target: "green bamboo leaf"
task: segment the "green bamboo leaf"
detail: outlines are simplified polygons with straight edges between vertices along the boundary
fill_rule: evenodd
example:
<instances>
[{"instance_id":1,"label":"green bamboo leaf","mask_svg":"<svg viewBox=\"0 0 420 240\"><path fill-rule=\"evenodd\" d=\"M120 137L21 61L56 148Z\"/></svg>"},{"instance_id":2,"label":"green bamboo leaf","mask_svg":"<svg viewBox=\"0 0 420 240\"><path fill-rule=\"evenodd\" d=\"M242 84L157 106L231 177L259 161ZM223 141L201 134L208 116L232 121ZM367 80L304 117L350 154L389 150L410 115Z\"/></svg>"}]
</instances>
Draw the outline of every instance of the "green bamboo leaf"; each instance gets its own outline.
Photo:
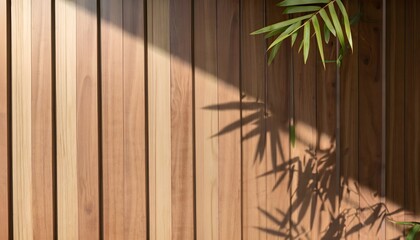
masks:
<instances>
[{"instance_id":1,"label":"green bamboo leaf","mask_svg":"<svg viewBox=\"0 0 420 240\"><path fill-rule=\"evenodd\" d=\"M268 50L269 50L276 45L280 43L285 39L290 36L292 32L296 30L301 24L301 21L299 21L294 24L290 25L277 39L275 39L269 47Z\"/></svg>"},{"instance_id":2,"label":"green bamboo leaf","mask_svg":"<svg viewBox=\"0 0 420 240\"><path fill-rule=\"evenodd\" d=\"M318 20L316 16L315 16L311 18L313 25L315 33L318 46L318 48L320 55L324 68L325 70L325 62L324 55L323 44L321 32Z\"/></svg>"},{"instance_id":3,"label":"green bamboo leaf","mask_svg":"<svg viewBox=\"0 0 420 240\"><path fill-rule=\"evenodd\" d=\"M293 47L294 44L296 40L298 35L298 31L297 31L293 33L291 37L291 46Z\"/></svg>"},{"instance_id":4,"label":"green bamboo leaf","mask_svg":"<svg viewBox=\"0 0 420 240\"><path fill-rule=\"evenodd\" d=\"M343 16L344 26L345 26L345 30L350 47L353 51L353 45L351 29L350 24L349 18L345 7L341 0L337 0L337 4L339 7Z\"/></svg>"},{"instance_id":5,"label":"green bamboo leaf","mask_svg":"<svg viewBox=\"0 0 420 240\"><path fill-rule=\"evenodd\" d=\"M275 45L270 52L270 53L268 61L269 66L270 65L276 56L280 48L281 44L280 42L279 44Z\"/></svg>"},{"instance_id":6,"label":"green bamboo leaf","mask_svg":"<svg viewBox=\"0 0 420 240\"><path fill-rule=\"evenodd\" d=\"M412 226L417 224L420 225L420 222L406 222L403 221L399 222L395 222L395 224L400 225L408 225Z\"/></svg>"},{"instance_id":7,"label":"green bamboo leaf","mask_svg":"<svg viewBox=\"0 0 420 240\"><path fill-rule=\"evenodd\" d=\"M281 34L285 29L286 31L286 27L282 28L279 28L281 29L275 30L270 32L264 36L265 38L266 39L267 39L274 36Z\"/></svg>"},{"instance_id":8,"label":"green bamboo leaf","mask_svg":"<svg viewBox=\"0 0 420 240\"><path fill-rule=\"evenodd\" d=\"M325 25L334 36L336 36L336 32L332 23L327 13L323 8L319 13L322 19L324 20L325 24Z\"/></svg>"},{"instance_id":9,"label":"green bamboo leaf","mask_svg":"<svg viewBox=\"0 0 420 240\"><path fill-rule=\"evenodd\" d=\"M289 128L289 140L293 148L294 147L295 147L296 138L296 134L295 127L294 125L290 125Z\"/></svg>"},{"instance_id":10,"label":"green bamboo leaf","mask_svg":"<svg viewBox=\"0 0 420 240\"><path fill-rule=\"evenodd\" d=\"M336 31L338 39L339 39L340 44L342 47L343 49L345 46L345 41L344 36L341 25L336 12L335 9L334 5L330 4L329 7L330 14Z\"/></svg>"},{"instance_id":11,"label":"green bamboo leaf","mask_svg":"<svg viewBox=\"0 0 420 240\"><path fill-rule=\"evenodd\" d=\"M306 63L309 55L310 43L310 25L308 24L307 23L304 27L303 47L304 55L304 61L306 65Z\"/></svg>"},{"instance_id":12,"label":"green bamboo leaf","mask_svg":"<svg viewBox=\"0 0 420 240\"><path fill-rule=\"evenodd\" d=\"M322 8L319 6L290 6L292 7L288 7L284 10L283 14L303 13L306 12L314 12L319 10Z\"/></svg>"},{"instance_id":13,"label":"green bamboo leaf","mask_svg":"<svg viewBox=\"0 0 420 240\"><path fill-rule=\"evenodd\" d=\"M302 40L299 46L298 53L300 53L303 48L304 42L303 40Z\"/></svg>"},{"instance_id":14,"label":"green bamboo leaf","mask_svg":"<svg viewBox=\"0 0 420 240\"><path fill-rule=\"evenodd\" d=\"M330 2L330 0L285 0L281 2L276 5L282 7L293 6L301 5L318 4L325 4Z\"/></svg>"},{"instance_id":15,"label":"green bamboo leaf","mask_svg":"<svg viewBox=\"0 0 420 240\"><path fill-rule=\"evenodd\" d=\"M326 25L325 23L324 26L324 35L325 43L327 43L328 45L330 38L330 33L331 33L329 29Z\"/></svg>"},{"instance_id":16,"label":"green bamboo leaf","mask_svg":"<svg viewBox=\"0 0 420 240\"><path fill-rule=\"evenodd\" d=\"M410 231L406 238L408 240L415 240L416 236L420 231L420 225L415 225Z\"/></svg>"},{"instance_id":17,"label":"green bamboo leaf","mask_svg":"<svg viewBox=\"0 0 420 240\"><path fill-rule=\"evenodd\" d=\"M255 35L265 33L274 31L284 27L286 27L300 21L310 18L312 15L313 14L310 14L303 16L292 19L287 20L277 23L276 23L260 29L251 33L251 35Z\"/></svg>"}]
</instances>

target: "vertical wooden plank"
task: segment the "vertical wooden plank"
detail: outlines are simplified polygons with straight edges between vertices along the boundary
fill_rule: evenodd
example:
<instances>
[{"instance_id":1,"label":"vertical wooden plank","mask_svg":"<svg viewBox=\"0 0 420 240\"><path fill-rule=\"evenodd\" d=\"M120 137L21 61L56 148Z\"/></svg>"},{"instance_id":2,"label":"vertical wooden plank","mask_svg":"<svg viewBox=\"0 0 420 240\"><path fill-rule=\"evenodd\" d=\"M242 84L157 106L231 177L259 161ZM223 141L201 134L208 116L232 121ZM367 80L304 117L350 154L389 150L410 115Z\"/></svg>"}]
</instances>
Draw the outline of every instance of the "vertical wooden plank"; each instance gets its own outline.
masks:
<instances>
[{"instance_id":1,"label":"vertical wooden plank","mask_svg":"<svg viewBox=\"0 0 420 240\"><path fill-rule=\"evenodd\" d=\"M219 183L218 172L219 140L217 136L219 130L218 113L217 108L213 110L204 109L208 106L217 106L218 101L217 60L216 21L216 2L209 0L196 0L194 4L194 53L195 67L194 71L195 83L194 93L195 103L195 114L196 174L196 199L197 213L196 217L197 221L197 239L209 240L210 239L219 239L219 216L218 187Z\"/></svg>"},{"instance_id":2,"label":"vertical wooden plank","mask_svg":"<svg viewBox=\"0 0 420 240\"><path fill-rule=\"evenodd\" d=\"M55 5L56 27L56 108L57 146L57 229L59 239L68 240L79 238L79 215L78 200L77 149L77 129L76 112L77 110L76 97L76 0L57 0Z\"/></svg>"},{"instance_id":3,"label":"vertical wooden plank","mask_svg":"<svg viewBox=\"0 0 420 240\"><path fill-rule=\"evenodd\" d=\"M98 124L98 68L97 58L98 54L97 31L97 4L96 0L77 0L76 27L76 52L77 56L76 69L76 86L77 114L76 118L77 124L76 134L77 144L77 166L78 188L78 202L79 214L78 218L79 230L79 238L84 239L98 239L100 234L99 225L99 174L98 169L99 165Z\"/></svg>"},{"instance_id":4,"label":"vertical wooden plank","mask_svg":"<svg viewBox=\"0 0 420 240\"><path fill-rule=\"evenodd\" d=\"M336 237L341 237L339 234L343 232L342 226L333 222L340 222L339 205L339 170L337 164L337 103L337 88L339 79L337 77L338 66L334 63L327 63L324 67L318 54L317 63L317 96L316 107L317 129L317 163L316 170L317 174L316 211L316 217L314 223L314 231L318 232L318 238L329 239ZM337 47L338 41L332 38L329 43L324 45L324 53L325 59L332 60L337 59Z\"/></svg>"},{"instance_id":5,"label":"vertical wooden plank","mask_svg":"<svg viewBox=\"0 0 420 240\"><path fill-rule=\"evenodd\" d=\"M291 202L290 173L291 162L289 134L290 109L291 97L290 91L291 75L291 53L290 42L286 41L280 48L277 57L266 69L267 79L267 84L266 88L267 96L266 104L267 134L266 132L267 144L266 148L267 154L267 172L271 174L266 176L267 186L267 213L265 217L267 220L267 227L272 230L275 229L275 234L268 232L267 239L278 239L291 238L294 233L291 232ZM266 16L267 24L271 24L288 19L286 15L279 14L280 8L276 6L279 1L271 0L266 0Z\"/></svg>"},{"instance_id":6,"label":"vertical wooden plank","mask_svg":"<svg viewBox=\"0 0 420 240\"><path fill-rule=\"evenodd\" d=\"M406 25L406 74L405 122L405 149L406 153L405 172L405 189L406 197L405 201L406 213L405 220L410 221L420 221L420 190L418 182L420 182L419 165L420 152L418 147L420 139L419 137L420 129L420 112L419 110L420 84L418 80L420 77L420 70L416 63L416 59L420 51L419 47L420 35L418 32L420 28L420 22L417 13L420 9L420 5L418 1L411 0L407 1Z\"/></svg>"},{"instance_id":7,"label":"vertical wooden plank","mask_svg":"<svg viewBox=\"0 0 420 240\"><path fill-rule=\"evenodd\" d=\"M387 161L386 168L386 205L391 214L390 218L399 221L404 221L404 216L405 190L403 186L405 186L404 176L405 162L401 160L405 158L404 147L405 135L404 117L405 72L405 28L406 24L405 19L405 12L406 8L405 1L396 1L394 0L387 3L387 40L387 57L386 73L387 75L387 106L386 110L387 118L386 137L387 141L386 154ZM397 239L403 237L403 228L387 221L386 224L386 239Z\"/></svg>"},{"instance_id":8,"label":"vertical wooden plank","mask_svg":"<svg viewBox=\"0 0 420 240\"><path fill-rule=\"evenodd\" d=\"M144 5L145 1L141 0L124 0L123 5L123 24L124 28L123 37L123 51L124 105L124 207L124 239L147 239L147 194L146 163L147 159L146 142L146 112L145 65L145 42L144 31L145 12Z\"/></svg>"},{"instance_id":9,"label":"vertical wooden plank","mask_svg":"<svg viewBox=\"0 0 420 240\"><path fill-rule=\"evenodd\" d=\"M385 169L382 169L382 160L383 156L382 147L382 138L386 136L382 129L382 93L383 84L382 63L382 30L382 20L383 2L377 0L361 1L361 10L363 17L359 25L359 122L359 168L360 202L361 211L360 218L363 226L360 230L360 237L363 239L371 239L376 238L385 239L385 230L382 224L382 216L380 215L383 210L381 204L384 191L383 187L382 178Z\"/></svg>"},{"instance_id":10,"label":"vertical wooden plank","mask_svg":"<svg viewBox=\"0 0 420 240\"><path fill-rule=\"evenodd\" d=\"M10 195L9 187L10 171L9 161L10 157L9 148L9 98L9 82L8 82L10 73L9 70L10 68L8 52L9 54L9 44L8 40L10 36L8 30L8 26L10 23L8 18L9 16L8 9L9 5L9 1L5 0L1 0L0 3L0 74L0 132L2 133L0 137L0 212L0 239L9 239L9 205L9 193Z\"/></svg>"},{"instance_id":11,"label":"vertical wooden plank","mask_svg":"<svg viewBox=\"0 0 420 240\"><path fill-rule=\"evenodd\" d=\"M192 68L192 4L192 0L171 0L170 5L170 23L171 75L171 130L172 182L172 239L194 239L194 193L193 150L193 138L192 93L193 95Z\"/></svg>"},{"instance_id":12,"label":"vertical wooden plank","mask_svg":"<svg viewBox=\"0 0 420 240\"><path fill-rule=\"evenodd\" d=\"M243 175L242 183L243 189L243 239L266 239L267 233L263 231L267 229L267 217L260 211L267 211L266 198L267 200L267 185L266 177L262 177L267 171L267 159L265 151L266 144L265 93L266 80L265 77L265 42L263 36L251 36L250 33L265 26L265 2L260 0L242 0L241 53L241 88L242 100L241 104L235 104L236 108L241 107L242 121L238 123L242 125L242 138L241 142L242 146L243 163L242 167Z\"/></svg>"},{"instance_id":13,"label":"vertical wooden plank","mask_svg":"<svg viewBox=\"0 0 420 240\"><path fill-rule=\"evenodd\" d=\"M219 161L218 165L219 177L219 236L221 240L226 239L232 240L241 238L242 221L241 206L242 201L241 184L241 143L240 126L227 133L219 135ZM218 103L220 105L232 102L240 102L240 85L239 87L240 76L240 7L239 0L223 0L217 2L217 57L218 95ZM240 120L241 117L239 108L226 111L219 111L219 132L233 122Z\"/></svg>"},{"instance_id":14,"label":"vertical wooden plank","mask_svg":"<svg viewBox=\"0 0 420 240\"><path fill-rule=\"evenodd\" d=\"M46 1L40 0L36 1L32 0L32 37L31 41L32 47L32 93L31 97L32 105L32 172L33 199L34 239L53 239L54 230L53 195L53 160L52 119L52 44L51 13L52 7L50 1Z\"/></svg>"},{"instance_id":15,"label":"vertical wooden plank","mask_svg":"<svg viewBox=\"0 0 420 240\"><path fill-rule=\"evenodd\" d=\"M295 160L292 167L292 176L291 217L293 226L292 228L297 228L296 232L292 232L292 238L300 238L319 239L319 229L313 228L317 212L316 183L316 165L317 161L316 148L317 135L316 108L316 89L317 81L316 60L317 56L316 49L312 48L307 63L304 64L302 53L298 53L299 44L296 44L292 50L293 72L293 105L294 109L293 119L296 136L296 141L295 146L291 145L291 158ZM311 39L311 45L315 46L316 42ZM301 43L299 37L297 43Z\"/></svg>"},{"instance_id":16,"label":"vertical wooden plank","mask_svg":"<svg viewBox=\"0 0 420 240\"><path fill-rule=\"evenodd\" d=\"M101 58L102 100L101 104L102 112L102 141L103 145L102 149L103 153L103 209L104 239L119 239L124 238L124 168L125 163L124 154L124 109L123 74L123 25L122 21L123 9L123 1L115 1L103 0L101 4Z\"/></svg>"},{"instance_id":17,"label":"vertical wooden plank","mask_svg":"<svg viewBox=\"0 0 420 240\"><path fill-rule=\"evenodd\" d=\"M149 172L150 194L150 238L158 240L165 239L171 239L172 233L171 198L171 148L171 99L170 68L171 64L170 59L170 28L169 13L170 0L150 0L147 2L148 12L148 81L149 147Z\"/></svg>"},{"instance_id":18,"label":"vertical wooden plank","mask_svg":"<svg viewBox=\"0 0 420 240\"><path fill-rule=\"evenodd\" d=\"M13 162L13 197L14 201L13 208L13 213L14 239L33 239L34 234L33 203L32 205L33 193L32 183L33 179L32 172L32 131L31 84L31 71L32 57L31 59L32 48L31 44L27 44L27 41L32 39L31 30L32 25L31 18L31 0L13 1L11 6L12 10L11 18L12 26L12 106L12 144L13 148L12 152Z\"/></svg>"},{"instance_id":19,"label":"vertical wooden plank","mask_svg":"<svg viewBox=\"0 0 420 240\"><path fill-rule=\"evenodd\" d=\"M353 53L347 55L343 60L342 66L340 68L340 159L340 213L345 219L345 228L343 234L349 239L359 239L358 229L360 224L358 213L360 205L359 202L359 168L358 141L359 137L358 132L359 125L358 121L359 117L359 113L358 109L359 105L359 72L359 68L358 64L359 58L359 24L352 25L353 47ZM349 15L353 16L359 13L360 9L358 0L349 0L345 2Z\"/></svg>"}]
</instances>

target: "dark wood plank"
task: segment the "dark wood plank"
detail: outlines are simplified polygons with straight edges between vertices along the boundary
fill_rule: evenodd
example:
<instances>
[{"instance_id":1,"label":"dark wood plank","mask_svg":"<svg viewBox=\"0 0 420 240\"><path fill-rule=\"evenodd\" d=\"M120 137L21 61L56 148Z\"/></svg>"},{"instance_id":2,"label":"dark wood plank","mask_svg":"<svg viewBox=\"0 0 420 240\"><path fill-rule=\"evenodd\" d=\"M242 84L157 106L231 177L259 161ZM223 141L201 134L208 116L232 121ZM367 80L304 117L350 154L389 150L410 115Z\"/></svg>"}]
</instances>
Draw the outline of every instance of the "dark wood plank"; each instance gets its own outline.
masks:
<instances>
[{"instance_id":1,"label":"dark wood plank","mask_svg":"<svg viewBox=\"0 0 420 240\"><path fill-rule=\"evenodd\" d=\"M345 223L344 236L349 239L359 239L358 229L360 228L360 221L358 216L358 212L360 207L359 194L359 186L358 182L359 176L359 168L358 141L359 137L358 133L359 123L358 121L359 117L359 100L358 102L359 94L359 68L358 64L359 58L359 24L352 25L353 47L353 52L345 56L340 71L340 162L340 213L345 219ZM345 3L351 17L360 12L359 0L347 0Z\"/></svg>"},{"instance_id":2,"label":"dark wood plank","mask_svg":"<svg viewBox=\"0 0 420 240\"><path fill-rule=\"evenodd\" d=\"M147 196L146 163L147 159L146 142L147 135L146 122L146 110L145 65L145 31L144 27L145 17L145 0L124 0L123 5L123 24L124 28L123 37L123 51L124 105L124 211L124 239L130 239L134 240L147 238Z\"/></svg>"},{"instance_id":3,"label":"dark wood plank","mask_svg":"<svg viewBox=\"0 0 420 240\"><path fill-rule=\"evenodd\" d=\"M361 10L363 17L359 25L359 134L359 169L360 205L361 209L360 216L361 222L364 226L360 230L360 236L371 239L376 238L385 239L385 229L383 223L383 209L382 204L385 190L383 180L384 169L383 162L382 140L385 136L383 129L383 109L382 105L383 87L383 71L382 62L384 57L382 53L383 34L382 11L384 10L383 1L373 0L361 1Z\"/></svg>"},{"instance_id":4,"label":"dark wood plank","mask_svg":"<svg viewBox=\"0 0 420 240\"><path fill-rule=\"evenodd\" d=\"M0 3L0 74L0 132L2 133L0 137L0 212L0 239L9 239L9 193L10 195L9 186L9 179L10 174L9 159L9 105L9 84L8 80L10 72L9 71L10 67L8 58L9 46L8 37L10 36L8 30L9 21L8 18L8 0L1 0Z\"/></svg>"},{"instance_id":5,"label":"dark wood plank","mask_svg":"<svg viewBox=\"0 0 420 240\"><path fill-rule=\"evenodd\" d=\"M266 239L267 233L263 231L267 228L267 218L261 211L267 211L266 201L268 192L267 189L266 177L260 177L267 172L266 144L265 93L266 80L265 75L265 39L261 36L251 36L250 33L264 26L265 22L265 1L257 0L242 0L241 60L241 86L242 102L234 104L233 108L241 108L242 120L242 171L243 177L242 181L243 193L243 239Z\"/></svg>"},{"instance_id":6,"label":"dark wood plank","mask_svg":"<svg viewBox=\"0 0 420 240\"><path fill-rule=\"evenodd\" d=\"M405 189L405 180L404 176L405 162L401 160L405 158L404 148L405 134L404 108L405 80L405 28L406 24L405 19L405 12L406 10L405 1L399 1L393 0L387 2L387 40L387 53L386 57L387 63L386 67L387 83L387 106L386 110L387 116L386 120L387 124L386 130L387 136L386 159L387 157L386 172L386 204L391 218L395 220L404 221L404 215ZM386 235L387 239L397 239L403 237L403 228L387 221L386 230Z\"/></svg>"},{"instance_id":7,"label":"dark wood plank","mask_svg":"<svg viewBox=\"0 0 420 240\"><path fill-rule=\"evenodd\" d=\"M31 41L32 47L32 63L31 67L32 81L32 93L31 97L32 109L32 164L33 208L34 227L33 234L34 239L53 239L54 229L53 214L53 155L54 151L53 147L52 104L52 32L51 11L52 7L50 1L37 0L39 1L32 1L32 37Z\"/></svg>"},{"instance_id":8,"label":"dark wood plank","mask_svg":"<svg viewBox=\"0 0 420 240\"><path fill-rule=\"evenodd\" d=\"M291 212L291 194L290 181L291 175L290 171L291 167L291 156L289 136L289 131L291 103L291 88L290 88L292 72L291 71L291 52L290 43L287 39L282 45L276 58L271 65L266 67L267 85L265 90L267 95L266 98L266 147L267 161L266 166L268 175L265 176L267 183L267 188L266 192L267 198L267 208L264 216L267 222L267 230L274 230L277 234L273 234L267 231L267 239L282 239L291 237ZM272 24L287 19L287 16L281 14L281 8L274 6L279 2L274 0L266 0L266 24ZM276 220L273 219L269 216L273 216ZM271 42L272 38L267 44Z\"/></svg>"},{"instance_id":9,"label":"dark wood plank","mask_svg":"<svg viewBox=\"0 0 420 240\"><path fill-rule=\"evenodd\" d=\"M420 131L420 105L418 104L420 100L420 85L419 81L420 75L420 68L416 65L416 60L420 51L419 47L420 35L418 31L420 30L420 21L417 13L420 9L420 4L414 0L407 0L406 23L406 56L405 61L406 67L405 74L406 78L405 115L405 160L405 198L406 213L405 220L410 221L420 221L420 188L418 183L420 182L420 175L418 170L420 167L419 135Z\"/></svg>"},{"instance_id":10,"label":"dark wood plank","mask_svg":"<svg viewBox=\"0 0 420 240\"><path fill-rule=\"evenodd\" d=\"M97 3L93 0L77 0L76 27L77 27L76 48L77 60L76 65L77 99L77 136L77 165L78 187L78 202L79 214L78 218L79 238L84 239L98 239L100 233L99 210L99 164L98 99L98 64L97 60L98 48L97 39L98 35L97 24Z\"/></svg>"},{"instance_id":11,"label":"dark wood plank","mask_svg":"<svg viewBox=\"0 0 420 240\"><path fill-rule=\"evenodd\" d=\"M192 100L193 91L192 64L192 17L191 12L192 4L192 0L171 0L170 4L170 28L171 70L171 125L172 187L172 239L181 239L190 240L194 239L194 194L193 149L193 121L192 111L193 107Z\"/></svg>"}]
</instances>

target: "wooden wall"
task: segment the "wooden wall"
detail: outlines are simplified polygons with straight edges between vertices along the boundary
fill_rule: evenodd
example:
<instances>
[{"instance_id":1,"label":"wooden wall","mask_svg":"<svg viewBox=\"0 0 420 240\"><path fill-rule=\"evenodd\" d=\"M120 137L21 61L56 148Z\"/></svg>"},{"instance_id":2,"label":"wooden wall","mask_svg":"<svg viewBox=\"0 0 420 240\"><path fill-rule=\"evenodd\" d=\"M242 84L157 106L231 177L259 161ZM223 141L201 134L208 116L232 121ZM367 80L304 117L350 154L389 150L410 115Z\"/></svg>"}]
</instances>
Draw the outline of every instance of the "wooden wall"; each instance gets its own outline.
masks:
<instances>
[{"instance_id":1,"label":"wooden wall","mask_svg":"<svg viewBox=\"0 0 420 240\"><path fill-rule=\"evenodd\" d=\"M386 220L420 220L420 69L415 58L420 54L420 22L417 17L420 7L416 0L346 0L351 16L359 16L359 22L353 26L354 50L348 52L341 67L331 63L324 69L313 46L306 66L301 54L286 41L273 63L268 66L266 50L269 41L249 33L268 24L284 20L276 0L0 0L0 239L227 239L401 239L405 231ZM337 43L333 41L324 46L327 59L337 58ZM295 132L296 140L291 142L290 133Z\"/></svg>"}]
</instances>

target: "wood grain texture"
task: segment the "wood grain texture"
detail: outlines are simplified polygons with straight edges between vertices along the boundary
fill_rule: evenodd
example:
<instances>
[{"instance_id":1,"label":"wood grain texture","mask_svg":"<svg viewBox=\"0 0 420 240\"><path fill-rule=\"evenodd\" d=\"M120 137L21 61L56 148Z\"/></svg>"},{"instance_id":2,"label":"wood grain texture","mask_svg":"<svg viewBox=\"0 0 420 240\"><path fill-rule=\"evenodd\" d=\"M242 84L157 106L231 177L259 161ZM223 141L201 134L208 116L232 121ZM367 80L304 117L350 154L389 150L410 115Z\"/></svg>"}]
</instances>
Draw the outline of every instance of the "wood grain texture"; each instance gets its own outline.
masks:
<instances>
[{"instance_id":1,"label":"wood grain texture","mask_svg":"<svg viewBox=\"0 0 420 240\"><path fill-rule=\"evenodd\" d=\"M55 25L56 43L56 103L57 161L57 228L58 238L65 240L77 239L79 236L79 215L78 200L77 149L77 124L76 117L77 113L76 66L76 0L57 0L55 5L56 21Z\"/></svg>"},{"instance_id":2,"label":"wood grain texture","mask_svg":"<svg viewBox=\"0 0 420 240\"><path fill-rule=\"evenodd\" d=\"M293 118L296 135L296 145L291 147L291 158L295 160L292 167L292 179L291 214L292 224L296 225L298 230L292 234L292 238L298 238L319 239L319 229L313 229L317 212L315 206L317 206L316 190L317 184L316 179L316 164L317 160L316 149L317 134L316 109L316 89L317 83L316 70L316 64L317 54L312 47L308 60L305 65L302 54L298 53L298 49L301 37L294 47L292 55L293 67L293 108ZM315 46L316 42L311 39L311 45Z\"/></svg>"},{"instance_id":3,"label":"wood grain texture","mask_svg":"<svg viewBox=\"0 0 420 240\"><path fill-rule=\"evenodd\" d=\"M94 0L77 0L76 27L76 52L77 56L76 69L76 89L77 113L76 118L77 126L76 133L77 145L78 209L79 238L84 239L98 239L100 233L99 210L99 163L98 98L98 63L97 61L98 47L97 13L98 15L97 2Z\"/></svg>"},{"instance_id":4,"label":"wood grain texture","mask_svg":"<svg viewBox=\"0 0 420 240\"><path fill-rule=\"evenodd\" d=\"M102 93L101 105L102 111L102 119L103 183L103 217L104 239L120 239L124 238L124 182L124 167L125 163L124 152L124 98L123 65L123 5L123 1L101 1L101 47L102 67L101 65Z\"/></svg>"},{"instance_id":5,"label":"wood grain texture","mask_svg":"<svg viewBox=\"0 0 420 240\"><path fill-rule=\"evenodd\" d=\"M146 163L147 159L146 148L146 110L145 67L145 41L144 32L145 12L144 5L145 1L141 0L124 0L123 7L123 24L124 28L123 37L123 48L124 53L123 58L124 63L123 67L124 87L124 189L124 235L125 239L146 239L147 235L147 194Z\"/></svg>"},{"instance_id":6,"label":"wood grain texture","mask_svg":"<svg viewBox=\"0 0 420 240\"><path fill-rule=\"evenodd\" d=\"M172 187L171 176L172 169L171 160L171 81L170 41L170 14L169 10L170 0L149 0L147 3L148 11L148 83L148 98L149 154L149 182L150 194L149 198L150 206L150 239L162 240L171 239L172 235L172 206L171 202L172 196L171 185Z\"/></svg>"},{"instance_id":7,"label":"wood grain texture","mask_svg":"<svg viewBox=\"0 0 420 240\"><path fill-rule=\"evenodd\" d=\"M40 0L36 1L32 0L32 10L32 66L31 64L32 84L31 92L32 114L32 175L33 197L34 239L53 239L54 229L53 174L53 160L54 148L53 150L52 101L52 35L51 2Z\"/></svg>"},{"instance_id":8,"label":"wood grain texture","mask_svg":"<svg viewBox=\"0 0 420 240\"><path fill-rule=\"evenodd\" d=\"M388 1L387 6L387 37L386 42L388 51L386 56L387 62L386 68L387 88L386 128L387 133L386 170L386 203L391 219L402 221L404 220L405 190L405 178L403 177L405 172L405 161L401 161L405 158L404 145L405 137L404 105L405 83L405 27L400 26L406 26L405 18L406 10L405 1ZM387 239L398 239L403 237L403 228L387 221L386 226L386 235Z\"/></svg>"},{"instance_id":9,"label":"wood grain texture","mask_svg":"<svg viewBox=\"0 0 420 240\"><path fill-rule=\"evenodd\" d=\"M359 25L359 164L360 204L361 209L360 218L363 226L360 230L360 239L371 239L376 238L385 239L385 229L382 224L381 213L383 211L381 203L384 192L382 179L384 172L382 161L383 157L382 146L382 138L386 136L382 128L383 127L382 114L383 114L382 103L383 76L382 71L382 40L382 20L383 2L378 0L361 1L361 10L364 14Z\"/></svg>"},{"instance_id":10,"label":"wood grain texture","mask_svg":"<svg viewBox=\"0 0 420 240\"><path fill-rule=\"evenodd\" d=\"M0 213L0 239L9 239L9 229L10 197L9 181L10 179L10 166L9 135L10 130L9 119L10 115L9 108L10 101L9 90L10 83L9 82L10 69L9 56L9 37L8 26L10 23L8 18L9 16L8 10L9 2L5 0L1 0L0 3L0 75L0 132L2 133L0 137Z\"/></svg>"},{"instance_id":11,"label":"wood grain texture","mask_svg":"<svg viewBox=\"0 0 420 240\"><path fill-rule=\"evenodd\" d=\"M340 206L340 214L343 214L345 223L344 236L350 239L359 239L358 229L360 228L360 221L358 215L360 205L359 194L359 186L358 182L359 176L359 165L358 144L359 134L358 130L359 126L359 110L358 112L359 104L359 68L358 64L359 56L359 24L352 26L353 46L353 53L346 56L343 61L340 71L340 162L340 189L341 193ZM350 15L356 15L359 11L359 1L349 0L345 2Z\"/></svg>"},{"instance_id":12,"label":"wood grain texture","mask_svg":"<svg viewBox=\"0 0 420 240\"><path fill-rule=\"evenodd\" d=\"M342 237L341 235L343 226L336 224L342 220L343 214L339 212L339 202L340 198L339 181L339 174L337 154L337 103L337 87L340 83L337 77L338 67L335 63L328 63L324 66L321 59L318 54L317 63L317 80L316 84L317 92L316 106L317 130L317 147L316 145L317 157L316 171L317 173L317 184L316 203L315 207L317 211L314 223L314 228L319 232L318 238L331 239L338 236ZM324 58L332 60L337 59L337 48L338 40L332 38L329 43L324 45Z\"/></svg>"},{"instance_id":13,"label":"wood grain texture","mask_svg":"<svg viewBox=\"0 0 420 240\"><path fill-rule=\"evenodd\" d=\"M420 41L420 34L417 32L420 28L420 23L417 12L420 10L420 5L417 1L409 0L405 2L407 3L406 21L406 50L405 61L406 65L405 72L406 79L405 114L405 171L405 197L406 195L405 204L406 210L405 220L410 221L420 221L420 191L419 184L414 184L420 182L420 175L418 171L420 163L420 153L418 148L420 139L418 135L420 131L420 115L419 108L420 86L418 80L420 76L420 70L416 63L416 59L420 51L417 43Z\"/></svg>"},{"instance_id":14,"label":"wood grain texture","mask_svg":"<svg viewBox=\"0 0 420 240\"><path fill-rule=\"evenodd\" d=\"M33 180L32 163L32 116L31 91L32 79L31 74L32 60L31 56L32 50L31 44L27 44L27 40L32 38L32 33L31 29L32 25L31 4L31 0L20 0L12 2L11 9L11 13L12 35L11 39L14 44L12 46L12 133L13 181L13 197L14 201L13 208L13 213L14 239L33 239L34 235L34 226L33 191L32 184Z\"/></svg>"},{"instance_id":15,"label":"wood grain texture","mask_svg":"<svg viewBox=\"0 0 420 240\"><path fill-rule=\"evenodd\" d=\"M241 177L241 141L240 128L236 128L231 131L224 134L219 134L219 161L218 165L219 177L219 239L222 240L226 239L233 240L242 238L242 216L241 212L242 208ZM218 105L234 102L240 102L240 39L240 5L238 0L223 0L217 2L217 74L219 86L218 87ZM219 111L219 133L233 122L241 120L240 109L234 109L226 111Z\"/></svg>"},{"instance_id":16,"label":"wood grain texture","mask_svg":"<svg viewBox=\"0 0 420 240\"><path fill-rule=\"evenodd\" d=\"M194 177L193 154L193 98L192 39L192 0L170 0L170 20L171 78L171 128L172 184L172 239L194 239L194 223Z\"/></svg>"},{"instance_id":17,"label":"wood grain texture","mask_svg":"<svg viewBox=\"0 0 420 240\"><path fill-rule=\"evenodd\" d=\"M279 239L290 238L297 232L293 232L291 222L291 190L290 185L292 161L290 147L289 128L291 112L291 78L292 74L291 70L292 64L290 41L286 40L284 44L281 46L277 56L271 64L267 66L266 72L267 80L266 92L267 96L266 102L266 108L267 131L266 135L267 167L268 176L265 176L267 183L267 213L263 215L267 220L267 229L276 231L273 232L268 231L267 239ZM274 0L266 0L266 24L272 24L287 19L287 16L279 14L279 8L275 6L278 2ZM283 199L281 202L277 199Z\"/></svg>"},{"instance_id":18,"label":"wood grain texture","mask_svg":"<svg viewBox=\"0 0 420 240\"><path fill-rule=\"evenodd\" d=\"M197 210L196 217L197 239L210 240L219 239L219 209L218 192L219 180L218 176L219 140L217 136L219 131L218 114L218 98L217 63L216 22L216 18L217 14L215 1L207 0L198 0L194 2L194 37L195 41L194 50L195 67L194 71L195 85L194 91L195 105L195 129L196 165L196 202ZM207 108L210 106L216 106L214 110Z\"/></svg>"},{"instance_id":19,"label":"wood grain texture","mask_svg":"<svg viewBox=\"0 0 420 240\"><path fill-rule=\"evenodd\" d=\"M241 57L241 89L242 101L239 103L233 103L232 109L241 109L241 121L236 122L234 129L241 125L242 131L242 154L243 158L242 167L243 207L242 205L243 223L243 239L266 239L267 233L263 231L267 229L267 217L260 211L267 211L267 192L267 180L263 175L267 173L266 138L266 133L265 102L266 98L265 91L266 82L265 71L265 39L261 36L256 37L249 34L257 29L262 28L265 23L265 2L260 0L246 0L242 2Z\"/></svg>"}]
</instances>

